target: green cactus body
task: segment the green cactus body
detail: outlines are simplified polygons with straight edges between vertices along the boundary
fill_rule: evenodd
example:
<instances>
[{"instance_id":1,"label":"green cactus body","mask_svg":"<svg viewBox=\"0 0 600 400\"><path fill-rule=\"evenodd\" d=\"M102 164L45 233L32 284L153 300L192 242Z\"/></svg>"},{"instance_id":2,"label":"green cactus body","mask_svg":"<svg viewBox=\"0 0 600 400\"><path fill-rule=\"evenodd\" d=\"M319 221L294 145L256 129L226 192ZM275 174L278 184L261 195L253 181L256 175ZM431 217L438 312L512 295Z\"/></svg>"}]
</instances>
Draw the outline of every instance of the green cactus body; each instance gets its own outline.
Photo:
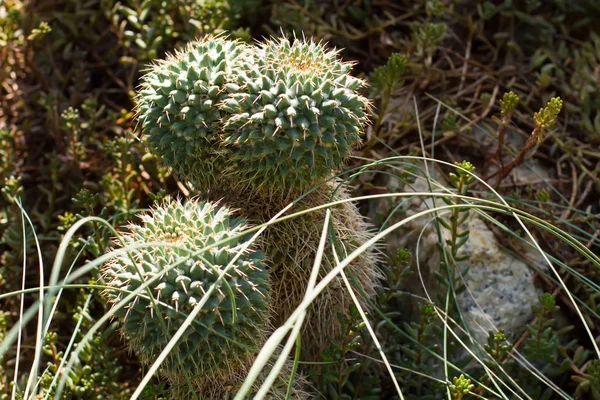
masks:
<instances>
[{"instance_id":1,"label":"green cactus body","mask_svg":"<svg viewBox=\"0 0 600 400\"><path fill-rule=\"evenodd\" d=\"M140 215L142 225L129 224L129 233L122 235L123 245L135 245L156 242L165 244L133 249L126 254L117 256L103 267L103 275L109 287L104 293L110 303L116 304L129 293L140 288L141 284L158 275L158 280L148 285L158 308L153 307L147 291L142 289L134 300L125 307L113 310L122 323L122 329L131 347L145 364L152 364L212 284L217 287L178 344L170 353L163 364L165 375L195 378L217 374L251 358L262 344L269 327L268 322L269 281L268 274L262 263L263 257L259 251L247 250L233 262L232 266L218 283L217 278L234 258L244 243L240 238L233 238L246 228L243 218L233 218L228 208L220 208L213 204L194 201L184 203L168 200L148 214ZM225 242L207 250L202 249L220 241Z\"/></svg>"},{"instance_id":2,"label":"green cactus body","mask_svg":"<svg viewBox=\"0 0 600 400\"><path fill-rule=\"evenodd\" d=\"M156 63L144 77L137 99L138 118L144 130L146 143L153 153L159 156L180 175L211 185L222 172L223 160L219 136L223 114L217 104L221 103L227 94L227 88L231 86L232 69L240 67L249 57L245 54L249 47L241 42L220 37L208 37L202 40L188 44L186 49Z\"/></svg>"},{"instance_id":3,"label":"green cactus body","mask_svg":"<svg viewBox=\"0 0 600 400\"><path fill-rule=\"evenodd\" d=\"M184 50L157 63L144 78L137 100L138 114L149 148L177 172L202 189L211 189L217 186L246 187L263 190L282 191L307 188L328 177L340 166L360 139L360 133L367 119L365 111L369 101L356 92L365 82L349 75L351 64L338 60L336 51L328 51L322 44L296 39L292 42L286 39L268 41L257 47L219 37L208 37L190 45Z\"/></svg>"},{"instance_id":4,"label":"green cactus body","mask_svg":"<svg viewBox=\"0 0 600 400\"><path fill-rule=\"evenodd\" d=\"M224 139L229 146L241 179L259 187L281 189L301 189L310 187L336 170L349 155L353 146L360 142L360 133L367 119L365 110L369 102L356 91L364 85L363 81L350 75L351 64L338 60L336 51L328 51L322 44L296 39L292 43L287 39L265 41L254 53L256 68L253 73L244 75L239 81L247 80L236 92L230 93L222 105L231 114L223 126Z\"/></svg>"}]
</instances>

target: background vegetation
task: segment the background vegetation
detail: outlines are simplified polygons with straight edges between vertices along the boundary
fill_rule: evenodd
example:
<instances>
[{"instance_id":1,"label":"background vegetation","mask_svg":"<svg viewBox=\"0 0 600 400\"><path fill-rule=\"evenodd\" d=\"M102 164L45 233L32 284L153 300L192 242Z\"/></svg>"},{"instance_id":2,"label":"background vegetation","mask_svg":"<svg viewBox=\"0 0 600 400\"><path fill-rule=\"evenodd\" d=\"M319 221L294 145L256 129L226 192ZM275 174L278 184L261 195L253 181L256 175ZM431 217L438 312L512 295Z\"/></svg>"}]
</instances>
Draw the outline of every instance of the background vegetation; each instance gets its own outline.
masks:
<instances>
[{"instance_id":1,"label":"background vegetation","mask_svg":"<svg viewBox=\"0 0 600 400\"><path fill-rule=\"evenodd\" d=\"M1 339L22 321L23 312L40 297L39 282L49 282L52 264L66 230L86 217L100 217L118 229L157 199L170 195L188 196L195 194L143 147L132 109L134 92L148 63L200 35L223 32L247 41L280 34L314 37L342 49L343 59L356 61L354 73L370 82L365 92L373 101L371 124L347 169L368 165L365 172L346 177L358 197L389 192L384 175L393 173L402 188L412 184L424 166L414 155L449 162L430 164L429 178L454 176L446 188L465 197L465 207L474 207L470 199L490 200L493 186L512 210L525 213L538 223L528 227L559 273L536 269L536 283L545 293L533 307L535 317L517 338L507 338L503 332L491 332L486 347L466 353L461 343L469 337L450 298L463 291L458 252L469 232L460 236L461 207L450 217L437 217L438 227L455 232L448 244L441 239L442 265L439 281L441 299L419 300L416 308L405 306L422 294L407 283L415 273L414 254L403 248L388 249L384 270L386 278L369 317L406 399L466 398L600 398L600 363L598 354L600 279L600 201L600 3L594 0L211 0L204 1L0 0L0 328ZM42 341L35 319L19 327L20 338L3 341L0 362L0 399L29 397L37 392L52 397L63 374L68 376L61 398L128 398L145 373L117 333L117 321L104 324L89 343L80 343L88 329L108 311L97 290L99 271L94 268L65 289ZM342 337L334 338L315 375L315 366L301 364L318 394L325 398L384 399L399 397L359 314L355 313ZM113 232L96 220L77 231L62 262L61 277L105 253ZM495 230L504 247L522 255L523 228L506 212L487 210L501 226ZM513 172L522 163L548 173L549 178L524 179ZM144 390L145 399L166 396L168 386L157 378ZM77 362L65 372L68 352L78 348ZM458 335L442 342L450 326ZM366 215L372 203L364 200L359 204ZM37 360L35 348L43 343L43 358ZM472 177L473 172L491 186L487 187ZM390 197L392 206L407 199ZM459 200L447 198L447 204L457 206ZM31 291L20 297L22 284ZM379 228L389 215L380 215Z\"/></svg>"}]
</instances>

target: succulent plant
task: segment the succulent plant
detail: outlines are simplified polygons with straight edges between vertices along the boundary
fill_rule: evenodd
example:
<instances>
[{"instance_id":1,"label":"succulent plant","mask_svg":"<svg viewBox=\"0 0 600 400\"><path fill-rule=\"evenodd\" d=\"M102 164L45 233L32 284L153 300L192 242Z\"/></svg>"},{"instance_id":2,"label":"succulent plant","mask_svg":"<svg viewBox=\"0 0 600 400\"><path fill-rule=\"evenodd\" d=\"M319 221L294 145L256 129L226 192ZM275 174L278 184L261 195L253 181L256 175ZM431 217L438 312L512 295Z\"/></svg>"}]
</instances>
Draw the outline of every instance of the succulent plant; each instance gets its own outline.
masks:
<instances>
[{"instance_id":1,"label":"succulent plant","mask_svg":"<svg viewBox=\"0 0 600 400\"><path fill-rule=\"evenodd\" d=\"M360 142L360 133L367 119L368 100L357 93L365 82L350 75L351 63L339 61L337 50L328 50L323 44L304 39L273 39L254 46L220 37L207 37L189 45L184 50L156 64L145 77L138 98L138 113L150 148L177 172L214 199L223 198L259 223L264 223L287 204L287 199L331 176L350 154L352 147ZM323 219L315 214L271 226L263 243L266 253L273 262L274 306L280 318L285 318L296 307L303 297L321 232ZM327 341L327 336L339 334L337 312L347 310L350 304L342 280L337 278L313 306L305 331L313 337L306 344L319 351ZM369 237L362 218L351 202L335 208L333 223L337 237L346 248L355 249ZM373 253L367 252L348 268L369 296L373 291L378 275ZM312 207L328 201L333 193L333 184L326 184L302 202L301 207ZM322 268L323 275L333 268L335 261L329 255ZM342 190L334 198L346 198L347 194ZM319 332L322 326L329 326L324 333Z\"/></svg>"},{"instance_id":2,"label":"succulent plant","mask_svg":"<svg viewBox=\"0 0 600 400\"><path fill-rule=\"evenodd\" d=\"M362 80L349 75L352 64L338 60L338 51L327 50L323 44L305 40L283 38L262 43L254 53L256 67L252 73L244 75L238 82L244 82L237 91L229 94L220 107L230 113L223 126L224 138L232 153L231 160L236 163L242 179L256 186L280 188L306 188L331 175L349 155L353 146L360 142L360 133L367 119L365 111L369 101L356 92L365 84Z\"/></svg>"},{"instance_id":3,"label":"succulent plant","mask_svg":"<svg viewBox=\"0 0 600 400\"><path fill-rule=\"evenodd\" d=\"M325 216L325 210L318 210L270 225L261 236L260 244L264 253L268 255L272 286L273 324L278 327L293 313L304 297L322 232ZM302 330L302 346L303 358L318 361L322 350L331 345L327 337L337 337L343 332L338 313L348 315L352 302L342 278L339 274L316 299L309 308ZM340 261L371 238L367 223L354 204L350 201L331 207L331 236L328 240L319 273L319 281L337 265L333 252L334 247ZM211 194L217 198L227 196L228 205L237 209L254 224L262 224L269 221L274 215L294 200L293 194L283 197L273 196L265 192L245 193L224 190ZM381 272L377 265L380 253L374 245L348 265L345 270L363 307L369 309L367 298L373 298L381 277ZM350 199L347 190L337 182L328 182L305 196L287 214L293 213L336 201Z\"/></svg>"},{"instance_id":4,"label":"succulent plant","mask_svg":"<svg viewBox=\"0 0 600 400\"><path fill-rule=\"evenodd\" d=\"M338 60L338 51L326 49L321 43L295 39L291 42L287 39L270 40L256 47L222 37L207 37L189 45L185 50L156 63L144 78L137 100L138 117L146 136L146 141L152 151L163 158L166 164L200 188L210 189L216 186L246 186L279 190L304 189L331 175L349 155L353 146L360 142L360 132L367 119L368 100L356 92L365 82L348 74L352 64Z\"/></svg>"},{"instance_id":5,"label":"succulent plant","mask_svg":"<svg viewBox=\"0 0 600 400\"><path fill-rule=\"evenodd\" d=\"M223 114L218 105L233 88L230 81L233 76L232 69L237 68L249 58L246 54L250 46L236 40L228 40L221 36L209 37L189 43L186 49L157 62L144 77L137 98L138 119L143 128L146 143L152 152L163 158L164 162L179 174L207 186L214 184L220 175L225 161L219 136Z\"/></svg>"},{"instance_id":6,"label":"succulent plant","mask_svg":"<svg viewBox=\"0 0 600 400\"><path fill-rule=\"evenodd\" d=\"M234 260L244 242L239 236L247 226L242 218L234 218L230 210L208 202L167 200L148 214L140 215L142 225L130 224L127 233L122 235L122 244L127 246L157 242L165 244L135 248L123 255L117 256L103 267L103 275L109 288L103 292L109 303L115 304L131 292L139 289L143 282L158 276L149 286L156 306L152 304L147 290L141 289L138 296L128 306L113 311L121 321L122 329L131 347L146 365L154 361L212 284L217 288L211 295L176 347L170 352L163 365L165 376L187 376L193 378L218 374L250 359L261 345L269 328L268 322L269 278L263 264L263 254L257 251L247 250ZM222 279L217 279L231 263ZM216 246L209 249L204 248L218 242Z\"/></svg>"},{"instance_id":7,"label":"succulent plant","mask_svg":"<svg viewBox=\"0 0 600 400\"><path fill-rule=\"evenodd\" d=\"M267 250L273 265L273 282L272 295L277 307L274 322L277 326L285 321L295 310L304 297L314 262L324 222L324 209L292 219L289 225L275 226ZM320 353L331 344L329 337L340 337L343 328L338 314L347 316L353 303L341 276L337 275L310 305L302 332L303 351L307 358L320 361ZM333 253L334 248L340 262L372 237L367 223L353 202L346 202L331 208L330 234L319 272L318 282L338 265ZM381 272L377 265L381 252L374 246L365 251L344 269L364 310L370 310L367 299L373 299L381 278ZM307 209L331 202L350 199L348 192L335 181L323 186L303 200L295 211Z\"/></svg>"}]
</instances>

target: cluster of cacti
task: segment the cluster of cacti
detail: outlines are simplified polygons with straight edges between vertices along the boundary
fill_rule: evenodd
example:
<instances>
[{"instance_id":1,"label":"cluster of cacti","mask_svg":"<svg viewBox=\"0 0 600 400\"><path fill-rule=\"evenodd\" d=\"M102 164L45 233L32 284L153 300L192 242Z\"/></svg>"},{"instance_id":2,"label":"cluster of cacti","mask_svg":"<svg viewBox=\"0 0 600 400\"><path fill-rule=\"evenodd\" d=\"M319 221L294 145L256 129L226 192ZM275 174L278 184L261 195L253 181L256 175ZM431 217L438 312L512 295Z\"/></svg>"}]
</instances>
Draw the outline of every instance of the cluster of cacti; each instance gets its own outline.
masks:
<instances>
[{"instance_id":1,"label":"cluster of cacti","mask_svg":"<svg viewBox=\"0 0 600 400\"><path fill-rule=\"evenodd\" d=\"M327 177L341 165L359 139L360 132L366 121L367 100L356 92L365 82L349 75L350 64L339 62L336 51L328 51L320 44L296 40L292 43L285 39L268 41L257 47L219 37L188 44L187 49L157 63L145 77L138 98L139 119L144 129L149 147L179 173L201 188L210 189L218 182L222 186L225 179L228 186L248 185L261 188L285 190L306 188Z\"/></svg>"},{"instance_id":2,"label":"cluster of cacti","mask_svg":"<svg viewBox=\"0 0 600 400\"><path fill-rule=\"evenodd\" d=\"M221 201L237 210L254 225L266 222L306 189L321 184L292 210L297 211L339 200L348 200L347 193L330 179L360 140L360 133L365 123L368 101L356 92L365 82L349 75L351 64L339 61L337 52L328 50L321 44L305 40L270 40L255 46L221 37L207 37L153 66L143 80L137 99L138 116L147 146L177 173L202 191L207 201ZM132 348L143 362L151 364L211 284L218 287L185 334L184 346L173 350L164 364L164 372L175 383L191 372L196 388L208 396L222 396L222 382L240 379L268 331L267 310L272 311L272 322L279 325L294 311L304 296L324 224L324 210L271 225L258 240L267 261L265 271L259 251L246 250L233 262L243 242L239 236L245 222L230 217L230 212L211 203L167 202L142 218L143 225L129 225L130 233L122 236L123 245L133 244L135 249L106 265L103 271L111 289L105 292L113 304L151 278L159 277L129 305L117 312ZM303 332L302 349L306 357L315 360L328 344L328 336L340 336L339 314L347 311L351 301L341 277L337 276L309 308ZM321 278L335 267L334 249L340 260L369 239L364 220L350 201L333 207L331 224L334 240L330 239L320 271ZM365 252L345 269L362 293L372 297L379 278L374 251ZM141 248L143 243L164 243ZM226 268L222 281L217 279Z\"/></svg>"}]
</instances>

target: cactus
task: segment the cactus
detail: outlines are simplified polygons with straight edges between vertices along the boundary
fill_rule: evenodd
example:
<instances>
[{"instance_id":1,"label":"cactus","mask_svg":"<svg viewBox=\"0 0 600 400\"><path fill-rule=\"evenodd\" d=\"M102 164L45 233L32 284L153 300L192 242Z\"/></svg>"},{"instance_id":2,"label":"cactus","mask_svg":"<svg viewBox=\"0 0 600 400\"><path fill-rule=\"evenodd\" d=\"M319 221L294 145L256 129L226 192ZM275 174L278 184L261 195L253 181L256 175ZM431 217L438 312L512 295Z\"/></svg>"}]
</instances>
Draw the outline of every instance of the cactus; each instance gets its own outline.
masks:
<instances>
[{"instance_id":1,"label":"cactus","mask_svg":"<svg viewBox=\"0 0 600 400\"><path fill-rule=\"evenodd\" d=\"M365 111L369 101L356 92L365 82L349 75L351 64L337 60L338 52L327 50L322 44L296 39L292 42L286 39L270 40L259 46L253 46L220 37L209 37L190 44L185 50L155 64L144 78L137 99L138 117L145 133L148 146L178 173L202 189L210 189L216 186L240 186L271 190L305 189L330 176L350 154L352 147L360 141L359 134L367 119Z\"/></svg>"},{"instance_id":2,"label":"cactus","mask_svg":"<svg viewBox=\"0 0 600 400\"><path fill-rule=\"evenodd\" d=\"M223 156L222 144L219 136L223 115L218 105L224 98L231 86L232 71L249 58L246 54L250 46L236 40L228 40L220 36L206 38L188 44L186 49L155 63L144 77L137 98L137 116L145 134L145 142L151 151L157 155L178 174L207 186L213 185L222 174L226 160Z\"/></svg>"},{"instance_id":3,"label":"cactus","mask_svg":"<svg viewBox=\"0 0 600 400\"><path fill-rule=\"evenodd\" d=\"M268 255L272 280L273 325L279 326L292 314L304 297L323 227L325 211L319 210L270 225L261 237L260 245L264 253ZM339 274L316 299L309 308L302 330L302 344L303 358L319 362L320 352L329 346L328 337L337 337L343 332L337 313L347 314L352 303L342 278ZM371 238L365 219L351 201L331 207L331 222L333 238L329 237L320 269L319 280L337 265L333 255L332 238L340 261ZM279 197L264 193L245 194L225 190L211 194L217 198L227 197L228 204L237 209L254 224L263 224L292 201L293 197ZM374 246L363 253L346 267L345 271L353 285L359 299L373 298L381 277L381 272L377 266L380 256L379 250ZM330 202L350 199L346 189L337 182L329 182L319 187L296 204L287 214L316 207ZM361 306L369 310L368 302L364 301Z\"/></svg>"},{"instance_id":4,"label":"cactus","mask_svg":"<svg viewBox=\"0 0 600 400\"><path fill-rule=\"evenodd\" d=\"M149 285L156 307L152 303L146 290L140 290L136 299L124 308L114 309L114 313L121 320L123 333L143 363L151 365L211 285L216 284L216 288L178 344L170 353L163 364L164 374L169 377L180 376L202 377L218 374L250 359L262 344L269 328L268 321L269 283L268 274L262 263L263 255L259 251L247 250L234 260L244 242L238 237L246 227L243 218L234 218L230 210L208 202L167 200L148 214L141 214L142 225L130 224L127 233L122 235L123 246L160 243L156 245L136 248L114 258L103 267L103 276L109 289L102 292L113 305L153 277L160 277ZM221 280L216 280L229 264L232 264ZM203 249L218 242L215 247Z\"/></svg>"},{"instance_id":5,"label":"cactus","mask_svg":"<svg viewBox=\"0 0 600 400\"><path fill-rule=\"evenodd\" d=\"M256 68L252 74L245 75L237 81L245 81L238 93L229 93L222 106L232 115L224 121L223 136L232 153L232 160L241 174L240 178L266 190L273 188L286 189L290 188L305 189L330 176L350 154L353 146L360 142L360 133L367 119L365 109L368 105L368 100L356 93L364 85L363 81L349 75L351 64L337 60L338 52L326 49L322 44L304 40L283 39L265 41L254 53Z\"/></svg>"}]
</instances>

